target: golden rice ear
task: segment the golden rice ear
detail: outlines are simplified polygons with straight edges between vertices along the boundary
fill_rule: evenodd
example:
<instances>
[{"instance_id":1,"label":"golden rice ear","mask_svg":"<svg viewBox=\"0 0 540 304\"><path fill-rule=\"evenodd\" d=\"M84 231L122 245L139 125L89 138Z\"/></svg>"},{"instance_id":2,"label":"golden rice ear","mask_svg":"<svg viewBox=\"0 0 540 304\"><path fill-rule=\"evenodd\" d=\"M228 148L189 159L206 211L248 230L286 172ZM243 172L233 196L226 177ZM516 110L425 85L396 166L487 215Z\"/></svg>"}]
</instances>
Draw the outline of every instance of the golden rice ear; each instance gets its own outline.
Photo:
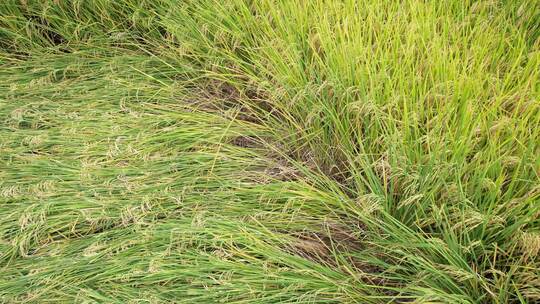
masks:
<instances>
[{"instance_id":1,"label":"golden rice ear","mask_svg":"<svg viewBox=\"0 0 540 304\"><path fill-rule=\"evenodd\" d=\"M455 208L449 215L451 222L455 223L452 228L456 230L470 231L476 228L485 223L488 223L488 226L492 228L495 227L504 227L505 221L504 217L493 215L489 215L481 212L475 209L469 207L463 210Z\"/></svg>"},{"instance_id":2,"label":"golden rice ear","mask_svg":"<svg viewBox=\"0 0 540 304\"><path fill-rule=\"evenodd\" d=\"M531 259L533 260L537 258L540 251L540 232L521 232L519 241L520 249L524 256L525 261Z\"/></svg>"},{"instance_id":3,"label":"golden rice ear","mask_svg":"<svg viewBox=\"0 0 540 304\"><path fill-rule=\"evenodd\" d=\"M324 51L322 47L321 42L320 35L317 33L315 33L311 35L310 40L309 42L311 47L315 54L322 58L324 55Z\"/></svg>"},{"instance_id":4,"label":"golden rice ear","mask_svg":"<svg viewBox=\"0 0 540 304\"><path fill-rule=\"evenodd\" d=\"M382 210L383 208L381 203L385 200L384 199L374 194L366 194L358 197L357 202L357 203L360 207L361 213L365 216L367 216Z\"/></svg>"},{"instance_id":5,"label":"golden rice ear","mask_svg":"<svg viewBox=\"0 0 540 304\"><path fill-rule=\"evenodd\" d=\"M515 168L520 164L522 159L520 157L514 156L506 156L503 160L503 164L506 168L510 169L514 169Z\"/></svg>"},{"instance_id":6,"label":"golden rice ear","mask_svg":"<svg viewBox=\"0 0 540 304\"><path fill-rule=\"evenodd\" d=\"M460 282L464 282L466 281L473 280L477 278L477 274L463 269L454 265L439 264L436 266L442 270L455 279Z\"/></svg>"},{"instance_id":7,"label":"golden rice ear","mask_svg":"<svg viewBox=\"0 0 540 304\"><path fill-rule=\"evenodd\" d=\"M422 194L418 194L410 196L409 197L399 202L398 207L399 208L409 206L411 206L415 204L424 198L424 195Z\"/></svg>"},{"instance_id":8,"label":"golden rice ear","mask_svg":"<svg viewBox=\"0 0 540 304\"><path fill-rule=\"evenodd\" d=\"M464 196L459 186L455 183L451 183L442 189L441 198L445 200L449 203L458 203L464 199Z\"/></svg>"},{"instance_id":9,"label":"golden rice ear","mask_svg":"<svg viewBox=\"0 0 540 304\"><path fill-rule=\"evenodd\" d=\"M534 269L535 265L533 263L531 268L527 267L522 267L518 268L513 276L513 284L515 284L515 288L519 290L519 292L525 299L527 303L538 303L540 300L540 277L538 274L538 268L536 268L536 272L530 270Z\"/></svg>"}]
</instances>

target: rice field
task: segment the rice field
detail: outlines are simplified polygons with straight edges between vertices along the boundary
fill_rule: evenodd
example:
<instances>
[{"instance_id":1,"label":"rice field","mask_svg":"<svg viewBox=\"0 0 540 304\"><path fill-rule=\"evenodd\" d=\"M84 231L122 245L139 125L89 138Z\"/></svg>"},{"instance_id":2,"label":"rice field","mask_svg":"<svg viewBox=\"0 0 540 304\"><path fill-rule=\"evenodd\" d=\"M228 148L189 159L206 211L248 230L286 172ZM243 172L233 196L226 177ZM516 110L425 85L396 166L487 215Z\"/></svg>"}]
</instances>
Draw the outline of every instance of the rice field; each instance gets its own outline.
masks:
<instances>
[{"instance_id":1,"label":"rice field","mask_svg":"<svg viewBox=\"0 0 540 304\"><path fill-rule=\"evenodd\" d=\"M372 0L116 0L66 1L2 0L0 8L0 303L540 303L540 2L529 0L376 1Z\"/></svg>"}]
</instances>

